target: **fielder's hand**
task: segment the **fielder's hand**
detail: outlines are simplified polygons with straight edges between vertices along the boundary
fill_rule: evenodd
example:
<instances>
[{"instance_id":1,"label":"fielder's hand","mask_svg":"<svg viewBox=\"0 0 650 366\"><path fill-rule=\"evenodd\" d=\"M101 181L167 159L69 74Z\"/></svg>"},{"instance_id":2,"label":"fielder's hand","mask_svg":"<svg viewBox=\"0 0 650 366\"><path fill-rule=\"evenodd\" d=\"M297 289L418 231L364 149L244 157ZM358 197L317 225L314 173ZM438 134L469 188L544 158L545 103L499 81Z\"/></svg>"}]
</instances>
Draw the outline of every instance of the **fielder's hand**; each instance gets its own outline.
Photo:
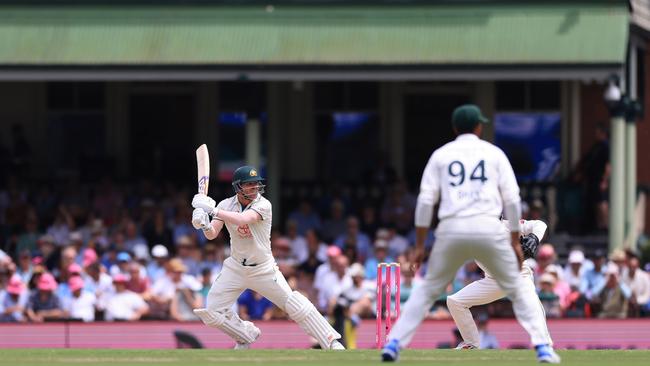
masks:
<instances>
[{"instance_id":1,"label":"fielder's hand","mask_svg":"<svg viewBox=\"0 0 650 366\"><path fill-rule=\"evenodd\" d=\"M423 246L421 247L416 246L414 253L413 261L411 265L411 270L416 274L425 258L425 250Z\"/></svg>"},{"instance_id":2,"label":"fielder's hand","mask_svg":"<svg viewBox=\"0 0 650 366\"><path fill-rule=\"evenodd\" d=\"M196 194L192 201L192 207L201 209L207 214L212 214L215 209L216 204L215 200L204 194Z\"/></svg>"},{"instance_id":3,"label":"fielder's hand","mask_svg":"<svg viewBox=\"0 0 650 366\"><path fill-rule=\"evenodd\" d=\"M192 224L195 229L200 229L204 231L208 231L212 228L211 221L209 216L204 210L200 208L196 208L193 212L192 217Z\"/></svg>"}]
</instances>

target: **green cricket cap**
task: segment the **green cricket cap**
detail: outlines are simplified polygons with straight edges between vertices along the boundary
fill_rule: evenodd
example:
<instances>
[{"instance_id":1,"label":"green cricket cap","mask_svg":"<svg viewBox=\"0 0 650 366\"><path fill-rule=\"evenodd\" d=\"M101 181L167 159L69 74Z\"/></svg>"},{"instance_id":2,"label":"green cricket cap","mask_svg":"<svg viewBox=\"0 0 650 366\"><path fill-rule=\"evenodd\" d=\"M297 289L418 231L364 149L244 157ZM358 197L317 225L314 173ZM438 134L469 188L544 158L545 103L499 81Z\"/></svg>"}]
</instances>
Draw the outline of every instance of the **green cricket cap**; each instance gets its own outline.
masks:
<instances>
[{"instance_id":1,"label":"green cricket cap","mask_svg":"<svg viewBox=\"0 0 650 366\"><path fill-rule=\"evenodd\" d=\"M479 107L473 104L466 104L458 107L453 111L452 116L452 125L456 128L465 130L471 128L475 126L479 123L488 123L490 120L483 116L481 111Z\"/></svg>"}]
</instances>

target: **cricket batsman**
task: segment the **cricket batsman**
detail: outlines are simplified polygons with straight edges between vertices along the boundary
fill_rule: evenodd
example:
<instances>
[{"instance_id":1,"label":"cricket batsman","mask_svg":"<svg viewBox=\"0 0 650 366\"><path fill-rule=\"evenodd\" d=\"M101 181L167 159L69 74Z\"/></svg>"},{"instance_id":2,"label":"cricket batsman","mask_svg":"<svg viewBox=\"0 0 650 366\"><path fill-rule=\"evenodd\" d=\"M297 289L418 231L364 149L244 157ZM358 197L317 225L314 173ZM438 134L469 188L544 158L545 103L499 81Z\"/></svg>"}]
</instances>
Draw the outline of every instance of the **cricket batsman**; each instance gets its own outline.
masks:
<instances>
[{"instance_id":1,"label":"cricket batsman","mask_svg":"<svg viewBox=\"0 0 650 366\"><path fill-rule=\"evenodd\" d=\"M486 275L483 279L471 283L456 293L447 298L447 306L463 338L463 342L456 349L480 349L479 332L469 309L473 306L490 303L506 296L505 292L501 289L495 279L481 263L477 262ZM519 220L519 227L521 247L525 259L535 259L540 243L539 239L544 237L547 226L542 220ZM539 313L537 317L546 318L543 306L539 300L534 284L533 271L529 264L525 261L519 275L525 280L521 282L523 294L526 298L538 299L531 310ZM545 338L544 343L552 345L552 340L545 322L543 332ZM506 220L502 220L504 230L508 230L509 224Z\"/></svg>"},{"instance_id":2,"label":"cricket batsman","mask_svg":"<svg viewBox=\"0 0 650 366\"><path fill-rule=\"evenodd\" d=\"M235 340L236 344L235 349L247 349L262 333L253 323L243 320L230 308L245 289L252 289L268 299L288 314L291 319L298 323L305 332L317 340L322 349L345 349L339 341L341 335L335 331L309 300L298 292L292 291L276 264L271 252L270 237L272 222L272 204L261 195L264 191L263 179L252 166L243 166L235 170L232 183L236 195L221 201L217 206L213 199L203 193L195 195L192 202L193 208L192 223L195 228L202 230L208 240L215 239L225 225L231 237L231 256L224 261L223 269L213 283L208 295L206 308L195 309L194 312L207 326L219 329Z\"/></svg>"}]
</instances>

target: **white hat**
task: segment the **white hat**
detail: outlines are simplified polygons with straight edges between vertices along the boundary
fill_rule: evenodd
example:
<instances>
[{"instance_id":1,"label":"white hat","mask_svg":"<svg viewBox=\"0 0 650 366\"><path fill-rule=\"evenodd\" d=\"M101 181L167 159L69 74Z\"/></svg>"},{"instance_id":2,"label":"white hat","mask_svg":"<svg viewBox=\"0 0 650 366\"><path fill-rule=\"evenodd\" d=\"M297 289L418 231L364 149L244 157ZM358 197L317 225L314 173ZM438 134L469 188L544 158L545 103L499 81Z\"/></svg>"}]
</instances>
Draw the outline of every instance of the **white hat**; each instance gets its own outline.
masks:
<instances>
[{"instance_id":1,"label":"white hat","mask_svg":"<svg viewBox=\"0 0 650 366\"><path fill-rule=\"evenodd\" d=\"M570 252L568 259L569 263L582 263L584 260L585 259L584 254L582 251L578 250L574 250Z\"/></svg>"},{"instance_id":2,"label":"white hat","mask_svg":"<svg viewBox=\"0 0 650 366\"><path fill-rule=\"evenodd\" d=\"M364 266L358 263L353 263L355 264L352 264L349 270L349 273L351 277L355 277L360 276L365 277L365 271Z\"/></svg>"},{"instance_id":3,"label":"white hat","mask_svg":"<svg viewBox=\"0 0 650 366\"><path fill-rule=\"evenodd\" d=\"M168 249L164 246L160 244L157 244L152 248L151 253L153 257L158 258L168 257L169 255Z\"/></svg>"}]
</instances>

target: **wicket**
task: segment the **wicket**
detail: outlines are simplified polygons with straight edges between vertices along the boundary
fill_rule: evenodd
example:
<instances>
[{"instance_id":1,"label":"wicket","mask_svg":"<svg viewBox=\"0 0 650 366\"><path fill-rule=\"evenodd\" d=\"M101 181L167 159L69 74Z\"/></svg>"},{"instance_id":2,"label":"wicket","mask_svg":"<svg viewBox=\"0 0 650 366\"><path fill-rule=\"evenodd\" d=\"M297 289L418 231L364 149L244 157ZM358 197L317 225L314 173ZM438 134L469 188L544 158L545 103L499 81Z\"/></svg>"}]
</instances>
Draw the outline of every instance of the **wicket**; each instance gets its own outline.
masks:
<instances>
[{"instance_id":1,"label":"wicket","mask_svg":"<svg viewBox=\"0 0 650 366\"><path fill-rule=\"evenodd\" d=\"M382 346L386 341L392 325L391 312L391 291L392 287L391 280L391 271L393 272L395 291L395 319L399 318L400 314L400 302L401 274L400 263L379 263L377 266L377 287L376 302L377 306L376 311L376 348L380 350ZM385 333L382 341L382 312L385 319ZM385 297L385 303L382 307L382 299L384 289L386 290ZM383 281L383 268L386 268L386 282Z\"/></svg>"}]
</instances>

